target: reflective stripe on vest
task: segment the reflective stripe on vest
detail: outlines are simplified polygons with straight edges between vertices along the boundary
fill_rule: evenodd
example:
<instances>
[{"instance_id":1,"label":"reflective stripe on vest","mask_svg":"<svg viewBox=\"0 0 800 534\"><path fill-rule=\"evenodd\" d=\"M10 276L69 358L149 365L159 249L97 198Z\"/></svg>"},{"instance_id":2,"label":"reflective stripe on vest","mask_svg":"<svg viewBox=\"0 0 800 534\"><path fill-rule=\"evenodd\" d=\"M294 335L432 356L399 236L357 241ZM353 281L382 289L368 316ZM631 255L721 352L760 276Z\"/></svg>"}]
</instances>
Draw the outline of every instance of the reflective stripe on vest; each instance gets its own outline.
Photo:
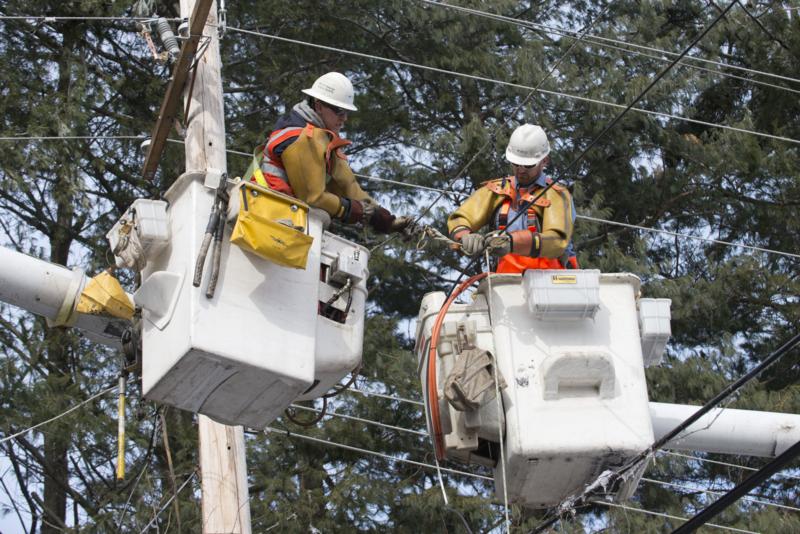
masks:
<instances>
[{"instance_id":1,"label":"reflective stripe on vest","mask_svg":"<svg viewBox=\"0 0 800 534\"><path fill-rule=\"evenodd\" d=\"M294 137L298 136L303 132L304 128L300 127L288 127L272 132L264 148L264 157L261 162L260 167L254 174L253 179L258 184L271 189L294 196L294 192L288 181L288 177L279 156L275 155L274 150L282 143Z\"/></svg>"}]
</instances>

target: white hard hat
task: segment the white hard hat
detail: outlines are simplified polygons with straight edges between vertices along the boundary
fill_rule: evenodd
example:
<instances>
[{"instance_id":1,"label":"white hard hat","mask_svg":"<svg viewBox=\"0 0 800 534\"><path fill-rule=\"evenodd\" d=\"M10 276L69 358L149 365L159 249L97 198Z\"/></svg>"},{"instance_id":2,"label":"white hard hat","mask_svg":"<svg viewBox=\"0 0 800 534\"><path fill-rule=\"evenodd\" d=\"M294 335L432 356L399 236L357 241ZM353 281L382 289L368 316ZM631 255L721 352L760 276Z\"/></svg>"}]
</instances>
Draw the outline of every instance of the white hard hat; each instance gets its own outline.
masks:
<instances>
[{"instance_id":1,"label":"white hard hat","mask_svg":"<svg viewBox=\"0 0 800 534\"><path fill-rule=\"evenodd\" d=\"M307 95L337 107L351 111L357 111L357 108L353 105L354 95L354 91L352 83L347 77L340 73L336 72L330 72L321 76L315 81L310 89L303 89L302 92Z\"/></svg>"},{"instance_id":2,"label":"white hard hat","mask_svg":"<svg viewBox=\"0 0 800 534\"><path fill-rule=\"evenodd\" d=\"M506 150L505 157L510 163L520 165L536 165L546 157L550 151L549 143L546 135L543 129L539 125L525 124L515 129L511 136Z\"/></svg>"}]
</instances>

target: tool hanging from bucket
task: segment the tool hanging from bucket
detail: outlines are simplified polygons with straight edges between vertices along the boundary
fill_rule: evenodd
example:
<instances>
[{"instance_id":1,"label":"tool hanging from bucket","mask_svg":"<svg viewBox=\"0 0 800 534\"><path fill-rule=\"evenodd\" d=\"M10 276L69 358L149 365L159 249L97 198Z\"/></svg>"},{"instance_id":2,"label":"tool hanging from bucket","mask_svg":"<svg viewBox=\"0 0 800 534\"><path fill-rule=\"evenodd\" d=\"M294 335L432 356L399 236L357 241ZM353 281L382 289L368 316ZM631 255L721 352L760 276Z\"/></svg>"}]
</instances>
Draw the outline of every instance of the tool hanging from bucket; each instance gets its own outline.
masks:
<instances>
[{"instance_id":1,"label":"tool hanging from bucket","mask_svg":"<svg viewBox=\"0 0 800 534\"><path fill-rule=\"evenodd\" d=\"M193 287L199 287L201 283L204 267L209 248L213 238L212 268L205 296L210 299L214 296L219 274L221 256L222 240L225 228L229 195L227 189L227 174L222 174L217 189L203 240L197 256L193 281Z\"/></svg>"}]
</instances>

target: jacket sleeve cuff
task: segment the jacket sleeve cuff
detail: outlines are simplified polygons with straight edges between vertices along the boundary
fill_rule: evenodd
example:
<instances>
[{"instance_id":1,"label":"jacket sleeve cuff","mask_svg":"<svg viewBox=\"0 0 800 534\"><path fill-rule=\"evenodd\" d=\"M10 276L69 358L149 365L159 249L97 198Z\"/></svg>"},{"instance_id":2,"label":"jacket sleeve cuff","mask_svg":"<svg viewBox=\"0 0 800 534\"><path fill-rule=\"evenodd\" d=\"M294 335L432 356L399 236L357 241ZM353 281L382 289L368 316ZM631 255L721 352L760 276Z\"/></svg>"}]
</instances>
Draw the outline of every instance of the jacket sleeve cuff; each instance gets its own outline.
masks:
<instances>
[{"instance_id":1,"label":"jacket sleeve cuff","mask_svg":"<svg viewBox=\"0 0 800 534\"><path fill-rule=\"evenodd\" d=\"M450 238L455 241L459 241L465 235L471 233L471 231L468 227L464 226L459 226L455 228L450 232Z\"/></svg>"},{"instance_id":2,"label":"jacket sleeve cuff","mask_svg":"<svg viewBox=\"0 0 800 534\"><path fill-rule=\"evenodd\" d=\"M541 242L539 234L525 230L511 232L512 246L511 252L518 255L530 257L538 257L540 253Z\"/></svg>"}]
</instances>

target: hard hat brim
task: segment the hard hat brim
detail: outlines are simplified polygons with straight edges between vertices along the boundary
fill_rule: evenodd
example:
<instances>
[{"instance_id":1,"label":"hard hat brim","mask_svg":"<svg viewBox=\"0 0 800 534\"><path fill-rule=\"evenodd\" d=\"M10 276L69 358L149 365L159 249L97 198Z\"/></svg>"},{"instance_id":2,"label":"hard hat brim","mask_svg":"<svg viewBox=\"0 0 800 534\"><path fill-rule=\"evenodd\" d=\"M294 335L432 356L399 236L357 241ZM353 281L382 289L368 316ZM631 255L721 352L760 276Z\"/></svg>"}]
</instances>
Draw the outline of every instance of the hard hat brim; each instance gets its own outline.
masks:
<instances>
[{"instance_id":1,"label":"hard hat brim","mask_svg":"<svg viewBox=\"0 0 800 534\"><path fill-rule=\"evenodd\" d=\"M322 94L311 88L301 90L301 92L307 95L332 105L349 111L357 111L357 108L353 105L345 102L330 98L329 96Z\"/></svg>"},{"instance_id":2,"label":"hard hat brim","mask_svg":"<svg viewBox=\"0 0 800 534\"><path fill-rule=\"evenodd\" d=\"M524 166L532 165L536 165L549 155L549 151L543 155L539 157L533 157L529 158L521 157L513 153L507 148L505 153L505 157L507 161L513 164Z\"/></svg>"}]
</instances>

